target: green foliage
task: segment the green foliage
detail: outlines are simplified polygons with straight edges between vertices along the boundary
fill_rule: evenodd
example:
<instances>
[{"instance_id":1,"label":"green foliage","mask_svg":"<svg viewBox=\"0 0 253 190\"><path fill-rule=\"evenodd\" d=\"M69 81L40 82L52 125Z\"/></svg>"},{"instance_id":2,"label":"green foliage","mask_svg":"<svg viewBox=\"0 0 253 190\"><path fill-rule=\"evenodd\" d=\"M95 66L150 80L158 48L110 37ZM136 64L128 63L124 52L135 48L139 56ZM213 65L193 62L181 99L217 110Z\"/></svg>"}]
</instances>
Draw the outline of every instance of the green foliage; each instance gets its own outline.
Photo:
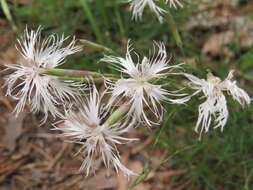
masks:
<instances>
[{"instance_id":1,"label":"green foliage","mask_svg":"<svg viewBox=\"0 0 253 190\"><path fill-rule=\"evenodd\" d=\"M247 54L242 55L240 62L242 70L244 71L252 67L253 65L253 50L251 50L246 53Z\"/></svg>"}]
</instances>

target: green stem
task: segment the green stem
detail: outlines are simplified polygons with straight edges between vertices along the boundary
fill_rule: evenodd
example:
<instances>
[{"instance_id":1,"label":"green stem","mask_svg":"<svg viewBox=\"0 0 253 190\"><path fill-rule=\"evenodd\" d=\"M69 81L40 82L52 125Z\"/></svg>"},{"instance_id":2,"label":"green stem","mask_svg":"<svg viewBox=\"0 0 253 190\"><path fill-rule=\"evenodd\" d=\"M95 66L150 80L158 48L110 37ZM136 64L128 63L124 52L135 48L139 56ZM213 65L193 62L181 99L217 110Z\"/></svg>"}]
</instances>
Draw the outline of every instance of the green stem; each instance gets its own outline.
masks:
<instances>
[{"instance_id":1,"label":"green stem","mask_svg":"<svg viewBox=\"0 0 253 190\"><path fill-rule=\"evenodd\" d=\"M78 70L62 69L58 69L52 68L54 69L49 68L51 69L46 69L41 73L44 74L59 76L62 76L77 77L91 76L94 77L102 77L102 74L101 74L94 72L83 70Z\"/></svg>"},{"instance_id":2,"label":"green stem","mask_svg":"<svg viewBox=\"0 0 253 190\"><path fill-rule=\"evenodd\" d=\"M113 80L119 78L115 75L111 74L101 74L96 72L83 70L79 70L63 69L57 69L55 68L51 69L52 68L48 69L42 70L41 74L45 74L50 75L68 77L86 77L101 78L105 77Z\"/></svg>"},{"instance_id":3,"label":"green stem","mask_svg":"<svg viewBox=\"0 0 253 190\"><path fill-rule=\"evenodd\" d=\"M66 81L70 81L84 83L88 83L94 81L94 83L98 84L103 83L104 83L104 78L97 78L90 80L84 77L71 77L65 76L61 76L57 78L60 80Z\"/></svg>"},{"instance_id":4,"label":"green stem","mask_svg":"<svg viewBox=\"0 0 253 190\"><path fill-rule=\"evenodd\" d=\"M17 32L18 28L17 30L17 27L14 22L12 16L10 12L10 10L6 1L7 0L0 0L3 11L6 17L10 23L14 32Z\"/></svg>"},{"instance_id":5,"label":"green stem","mask_svg":"<svg viewBox=\"0 0 253 190\"><path fill-rule=\"evenodd\" d=\"M97 6L103 20L102 24L103 22L107 31L108 29L109 31L110 26L108 18L107 9L105 5L106 1L105 3L105 0L95 0L96 6L96 8Z\"/></svg>"},{"instance_id":6,"label":"green stem","mask_svg":"<svg viewBox=\"0 0 253 190\"><path fill-rule=\"evenodd\" d=\"M116 17L117 22L119 27L120 33L120 34L122 37L125 36L125 31L124 26L121 15L119 9L119 5L116 1L114 9Z\"/></svg>"},{"instance_id":7,"label":"green stem","mask_svg":"<svg viewBox=\"0 0 253 190\"><path fill-rule=\"evenodd\" d=\"M152 168L149 168L149 167L148 163L145 164L143 170L140 174L129 186L128 190L132 190L135 186L139 184L146 179L146 178L150 172L155 171L159 168L165 163L168 162L169 159L173 159L172 158L180 153L181 153L196 146L197 145L192 145L188 146L179 150L178 150L171 154L172 153L169 153L163 158L159 161L159 163ZM172 154L169 156L167 155Z\"/></svg>"},{"instance_id":8,"label":"green stem","mask_svg":"<svg viewBox=\"0 0 253 190\"><path fill-rule=\"evenodd\" d=\"M170 26L171 31L174 38L178 47L179 47L182 53L183 54L184 54L183 47L183 43L182 41L179 33L174 19L169 10L167 8L167 15L166 13L165 17L167 21Z\"/></svg>"},{"instance_id":9,"label":"green stem","mask_svg":"<svg viewBox=\"0 0 253 190\"><path fill-rule=\"evenodd\" d=\"M122 105L110 115L110 117L106 120L104 124L107 126L110 126L114 124L124 117L127 112L128 112L130 104L124 104Z\"/></svg>"},{"instance_id":10,"label":"green stem","mask_svg":"<svg viewBox=\"0 0 253 190\"><path fill-rule=\"evenodd\" d=\"M96 21L94 20L94 16L93 16L89 6L87 2L87 0L80 0L80 2L89 21L92 27L93 31L94 32L99 43L103 43L102 34L101 34L98 26Z\"/></svg>"},{"instance_id":11,"label":"green stem","mask_svg":"<svg viewBox=\"0 0 253 190\"><path fill-rule=\"evenodd\" d=\"M174 39L176 42L176 44L180 49L182 53L183 56L184 54L183 47L183 43L180 36L177 26L177 25L170 11L170 10L164 0L160 0L159 3L161 7L165 10L166 10L165 19L169 25Z\"/></svg>"}]
</instances>

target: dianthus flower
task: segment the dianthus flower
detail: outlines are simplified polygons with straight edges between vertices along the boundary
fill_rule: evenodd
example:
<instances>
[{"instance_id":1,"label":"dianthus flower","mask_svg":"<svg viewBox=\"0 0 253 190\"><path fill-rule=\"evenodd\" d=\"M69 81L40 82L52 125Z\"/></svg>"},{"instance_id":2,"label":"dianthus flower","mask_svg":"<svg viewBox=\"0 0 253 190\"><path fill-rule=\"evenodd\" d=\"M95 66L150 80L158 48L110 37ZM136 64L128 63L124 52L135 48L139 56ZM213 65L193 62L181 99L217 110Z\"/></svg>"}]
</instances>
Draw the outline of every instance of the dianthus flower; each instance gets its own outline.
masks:
<instances>
[{"instance_id":1,"label":"dianthus flower","mask_svg":"<svg viewBox=\"0 0 253 190\"><path fill-rule=\"evenodd\" d=\"M184 98L178 99L171 99L167 96L183 96L186 94L178 94L169 91L165 89L163 85L153 84L154 81L169 74L176 74L172 72L171 73L170 69L181 68L180 65L182 64L174 65L169 65L169 60L163 43L155 43L154 49L157 45L158 50L157 55L155 53L151 58L143 57L143 58L140 64L138 55L138 61L136 64L133 60L131 56L131 47L128 42L127 52L125 58L112 56L106 56L101 60L110 63L115 63L121 73L125 76L118 80L116 83L112 85L112 92L110 100L108 105L117 105L117 102L123 97L127 103L131 105L128 114L129 116L133 116L138 121L150 126L158 123L162 120L163 114L163 107L161 104L162 101L166 101L174 103L183 103L188 100ZM152 112L154 117L159 122L153 122L152 119L147 116L145 109L146 109Z\"/></svg>"},{"instance_id":2,"label":"dianthus flower","mask_svg":"<svg viewBox=\"0 0 253 190\"><path fill-rule=\"evenodd\" d=\"M244 107L245 105L249 105L251 101L250 97L247 92L237 86L236 81L232 80L234 71L232 69L229 73L225 80L223 81L218 77L214 76L210 71L207 75L207 79L200 79L195 76L188 74L183 74L191 81L189 86L193 89L197 91L190 96L193 96L201 92L205 95L201 98L206 98L206 101L199 105L199 115L195 129L198 133L200 126L200 133L204 132L202 131L208 132L213 120L215 125L214 128L221 128L222 132L225 126L228 119L229 113L227 107L227 103L226 98L224 92L227 92L227 94L232 95L233 99L235 100Z\"/></svg>"},{"instance_id":3,"label":"dianthus flower","mask_svg":"<svg viewBox=\"0 0 253 190\"><path fill-rule=\"evenodd\" d=\"M143 13L144 10L147 5L153 13L154 12L157 17L161 23L163 19L162 16L165 12L166 14L166 10L165 10L157 5L157 0L129 0L130 4L130 8L132 11L133 17L135 20L139 19L141 20ZM165 3L169 3L170 7L176 8L179 7L183 7L179 0L166 0Z\"/></svg>"},{"instance_id":4,"label":"dianthus flower","mask_svg":"<svg viewBox=\"0 0 253 190\"><path fill-rule=\"evenodd\" d=\"M63 121L63 127L59 127L55 126L55 130L60 130L63 132L63 136L70 138L71 141L83 145L79 152L84 156L84 160L81 166L80 170L85 170L87 176L89 175L90 171L95 172L96 168L96 162L102 159L104 164L107 168L111 165L116 169L116 171L120 170L127 176L135 174L120 163L120 156L116 146L118 144L124 144L132 141L137 139L130 139L121 136L130 130L134 124L133 122L129 123L122 120L117 121L116 123L110 124L104 121L110 110L105 110L105 109L101 102L104 95L100 96L95 86L90 90L89 96L85 97L85 101L81 105L80 109L76 113L76 111L69 110L66 115Z\"/></svg>"},{"instance_id":5,"label":"dianthus flower","mask_svg":"<svg viewBox=\"0 0 253 190\"><path fill-rule=\"evenodd\" d=\"M62 47L64 42L68 37L53 35L51 35L43 40L41 40L41 28L39 27L36 31L25 29L24 36L19 39L17 48L21 54L21 58L17 64L7 64L6 67L14 72L5 78L5 84L7 87L7 94L18 101L14 111L18 114L23 110L25 105L29 104L33 112L43 111L44 115L43 121L45 121L49 113L54 117L62 115L56 106L63 103L76 95L77 91L67 83L62 82L57 79L57 77L40 74L46 69L55 68L64 62L65 57L81 50L80 46L75 46L75 38L66 47Z\"/></svg>"},{"instance_id":6,"label":"dianthus flower","mask_svg":"<svg viewBox=\"0 0 253 190\"><path fill-rule=\"evenodd\" d=\"M181 0L166 0L166 3L170 2L169 3L170 7L176 8L175 9L179 7L183 8L183 6L181 2L179 1Z\"/></svg>"}]
</instances>

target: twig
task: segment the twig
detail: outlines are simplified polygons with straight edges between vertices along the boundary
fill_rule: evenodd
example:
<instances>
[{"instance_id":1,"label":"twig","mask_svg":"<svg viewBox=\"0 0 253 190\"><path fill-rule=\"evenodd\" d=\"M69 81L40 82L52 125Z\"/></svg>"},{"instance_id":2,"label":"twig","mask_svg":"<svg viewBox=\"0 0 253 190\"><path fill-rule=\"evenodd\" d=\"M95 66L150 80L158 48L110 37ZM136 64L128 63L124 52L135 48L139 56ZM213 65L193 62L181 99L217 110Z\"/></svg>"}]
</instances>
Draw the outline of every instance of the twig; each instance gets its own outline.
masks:
<instances>
[{"instance_id":1,"label":"twig","mask_svg":"<svg viewBox=\"0 0 253 190\"><path fill-rule=\"evenodd\" d=\"M68 146L68 144L66 143L64 143L62 148L50 163L48 166L48 170L51 170L54 166L56 163L57 162L59 161L62 156L65 152Z\"/></svg>"}]
</instances>

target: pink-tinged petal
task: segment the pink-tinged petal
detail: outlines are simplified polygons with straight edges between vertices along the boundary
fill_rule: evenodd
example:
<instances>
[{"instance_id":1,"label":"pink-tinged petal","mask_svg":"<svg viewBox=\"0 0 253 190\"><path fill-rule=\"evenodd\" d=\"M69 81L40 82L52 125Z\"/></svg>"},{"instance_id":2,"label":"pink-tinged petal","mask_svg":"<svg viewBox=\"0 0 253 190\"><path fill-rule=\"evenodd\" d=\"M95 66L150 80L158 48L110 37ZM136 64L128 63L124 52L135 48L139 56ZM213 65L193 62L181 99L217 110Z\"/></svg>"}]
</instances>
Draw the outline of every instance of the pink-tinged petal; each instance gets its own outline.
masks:
<instances>
[{"instance_id":1,"label":"pink-tinged petal","mask_svg":"<svg viewBox=\"0 0 253 190\"><path fill-rule=\"evenodd\" d=\"M101 101L104 96L100 96L95 86L90 90L89 96L85 98L84 102L81 106L78 112L70 110L68 113L67 111L65 117L63 120L63 126L59 127L55 126L54 130L59 130L63 132L62 135L71 139L71 141L82 145L82 147L78 153L82 154L84 158L83 162L79 170L85 170L87 177L91 172L95 172L96 168L96 164L99 159L102 159L103 163L107 168L113 166L116 171L121 170L127 176L136 174L128 169L120 163L120 156L116 146L118 144L122 144L129 143L138 139L131 139L121 136L127 132L133 127L134 123L129 123L122 120L110 126L105 126L107 125L101 123L104 118L111 111L107 109L106 115L103 106L102 108Z\"/></svg>"},{"instance_id":2,"label":"pink-tinged petal","mask_svg":"<svg viewBox=\"0 0 253 190\"><path fill-rule=\"evenodd\" d=\"M42 111L44 114L43 123L50 113L53 117L62 117L62 113L60 111L59 106L64 107L66 102L67 102L71 99L78 99L79 93L79 89L73 87L78 85L69 81L65 82L59 81L56 77L40 75L42 69L49 68L53 68L63 63L65 58L69 55L81 50L79 46L74 45L75 41L74 39L65 47L63 47L63 43L68 37L52 35L41 41L41 28L39 27L36 31L25 29L25 35L19 39L17 47L22 56L18 64L12 65L5 65L12 73L6 77L5 85L7 86L7 92L6 94L19 101L14 111L18 114L24 109L25 104L29 104L33 112L37 112Z\"/></svg>"},{"instance_id":3,"label":"pink-tinged petal","mask_svg":"<svg viewBox=\"0 0 253 190\"><path fill-rule=\"evenodd\" d=\"M162 43L154 43L154 48L152 54L150 58L144 56L140 64L139 60L139 56L137 63L134 63L130 53L129 46L126 54L126 58L106 56L102 61L118 64L118 69L124 76L128 75L128 78L126 77L119 79L116 83L111 85L111 97L109 101L109 106L116 106L123 101L126 101L130 106L128 113L128 116L137 119L137 121L149 126L158 124L162 120L163 114L163 107L161 102L165 101L169 101L172 103L183 103L189 100L189 98L186 98L187 94L172 93L164 89L162 85L158 85L152 84L152 80L159 79L159 78L169 74L176 74L171 72L171 69L180 68L182 64L176 65L169 65L169 59L165 49L165 45ZM170 99L166 96L182 96L181 99ZM148 117L148 113L151 113L154 117ZM149 119L153 118L153 120Z\"/></svg>"}]
</instances>

